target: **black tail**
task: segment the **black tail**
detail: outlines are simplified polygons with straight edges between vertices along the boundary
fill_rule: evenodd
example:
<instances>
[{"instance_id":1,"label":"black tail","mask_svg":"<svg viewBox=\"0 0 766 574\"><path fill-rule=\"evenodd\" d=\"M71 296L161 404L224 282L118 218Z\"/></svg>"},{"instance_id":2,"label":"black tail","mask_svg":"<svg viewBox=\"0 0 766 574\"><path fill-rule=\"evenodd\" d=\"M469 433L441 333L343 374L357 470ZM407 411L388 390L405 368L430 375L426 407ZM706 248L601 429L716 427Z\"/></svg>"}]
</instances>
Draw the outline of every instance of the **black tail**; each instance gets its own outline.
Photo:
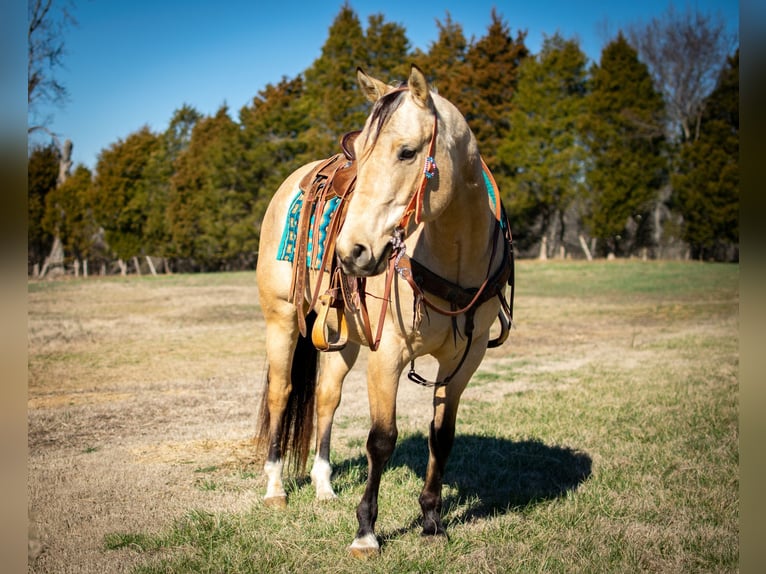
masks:
<instances>
[{"instance_id":1,"label":"black tail","mask_svg":"<svg viewBox=\"0 0 766 574\"><path fill-rule=\"evenodd\" d=\"M287 461L289 469L297 475L305 473L313 433L315 392L318 367L318 352L309 337L317 314L312 311L306 318L307 337L299 336L293 358L291 372L291 390L280 430L280 452ZM259 435L262 445L268 445L270 418L268 406L268 374L267 377L267 388L263 394L260 410L260 424Z\"/></svg>"}]
</instances>

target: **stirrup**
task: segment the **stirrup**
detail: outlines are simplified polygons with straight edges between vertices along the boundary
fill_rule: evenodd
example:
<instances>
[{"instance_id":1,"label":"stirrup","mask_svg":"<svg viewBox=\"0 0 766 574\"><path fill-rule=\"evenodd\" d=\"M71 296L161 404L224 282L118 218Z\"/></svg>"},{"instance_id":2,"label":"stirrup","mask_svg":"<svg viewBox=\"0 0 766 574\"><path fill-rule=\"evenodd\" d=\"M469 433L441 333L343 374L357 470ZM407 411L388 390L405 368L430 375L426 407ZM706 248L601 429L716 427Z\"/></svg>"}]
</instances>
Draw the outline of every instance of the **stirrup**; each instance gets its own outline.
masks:
<instances>
[{"instance_id":1,"label":"stirrup","mask_svg":"<svg viewBox=\"0 0 766 574\"><path fill-rule=\"evenodd\" d=\"M343 307L336 307L338 319L338 336L336 340L331 342L328 338L326 329L327 317L329 310L332 306L332 297L328 292L319 297L319 307L317 313L317 318L312 329L312 342L317 349L324 352L342 350L346 345L348 341L348 327Z\"/></svg>"}]
</instances>

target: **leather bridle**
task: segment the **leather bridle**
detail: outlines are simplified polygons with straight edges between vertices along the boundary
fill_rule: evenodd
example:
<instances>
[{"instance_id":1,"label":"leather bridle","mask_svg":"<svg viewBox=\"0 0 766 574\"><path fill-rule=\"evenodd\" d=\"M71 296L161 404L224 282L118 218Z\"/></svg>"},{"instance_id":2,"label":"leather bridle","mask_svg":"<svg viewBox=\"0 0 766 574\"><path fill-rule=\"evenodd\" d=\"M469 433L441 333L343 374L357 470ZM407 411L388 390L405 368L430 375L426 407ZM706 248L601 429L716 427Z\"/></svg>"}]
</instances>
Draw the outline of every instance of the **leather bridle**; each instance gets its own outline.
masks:
<instances>
[{"instance_id":1,"label":"leather bridle","mask_svg":"<svg viewBox=\"0 0 766 574\"><path fill-rule=\"evenodd\" d=\"M428 153L425 160L420 184L411 197L399 223L396 229L403 233L408 227L411 218L414 214L414 221L416 225L422 223L423 206L425 193L428 183L433 177L437 171L435 160L435 149L438 132L438 115L434 109L434 119L432 131L432 136L429 145Z\"/></svg>"}]
</instances>

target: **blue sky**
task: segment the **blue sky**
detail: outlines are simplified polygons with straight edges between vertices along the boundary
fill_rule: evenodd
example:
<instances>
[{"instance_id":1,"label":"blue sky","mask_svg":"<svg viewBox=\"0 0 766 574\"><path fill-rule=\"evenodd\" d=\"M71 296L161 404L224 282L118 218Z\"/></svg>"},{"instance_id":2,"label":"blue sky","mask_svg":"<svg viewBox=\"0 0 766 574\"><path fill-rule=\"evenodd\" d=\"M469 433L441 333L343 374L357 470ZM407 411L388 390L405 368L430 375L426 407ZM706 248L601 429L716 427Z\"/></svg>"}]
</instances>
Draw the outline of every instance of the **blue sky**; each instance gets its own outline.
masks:
<instances>
[{"instance_id":1,"label":"blue sky","mask_svg":"<svg viewBox=\"0 0 766 574\"><path fill-rule=\"evenodd\" d=\"M302 73L319 56L329 28L345 0L209 1L187 0L78 0L73 11L79 26L68 29L65 38L67 53L57 78L65 84L71 97L64 107L45 110L53 115L52 131L74 142L74 161L94 168L100 151L146 125L155 131L164 131L174 111L186 102L204 114L212 114L225 102L234 116L267 84ZM369 14L382 13L387 21L403 25L412 46L427 50L438 34L436 20L444 21L446 12L461 25L467 38L484 36L494 6L515 35L518 30L527 30L526 45L537 54L544 36L556 33L578 38L589 59L597 61L603 46L622 28L663 15L669 0L462 0L435 2L348 0L365 28ZM739 5L737 0L689 0L703 13L720 14L734 34L738 31ZM687 6L685 0L676 0L674 4L680 10Z\"/></svg>"}]
</instances>

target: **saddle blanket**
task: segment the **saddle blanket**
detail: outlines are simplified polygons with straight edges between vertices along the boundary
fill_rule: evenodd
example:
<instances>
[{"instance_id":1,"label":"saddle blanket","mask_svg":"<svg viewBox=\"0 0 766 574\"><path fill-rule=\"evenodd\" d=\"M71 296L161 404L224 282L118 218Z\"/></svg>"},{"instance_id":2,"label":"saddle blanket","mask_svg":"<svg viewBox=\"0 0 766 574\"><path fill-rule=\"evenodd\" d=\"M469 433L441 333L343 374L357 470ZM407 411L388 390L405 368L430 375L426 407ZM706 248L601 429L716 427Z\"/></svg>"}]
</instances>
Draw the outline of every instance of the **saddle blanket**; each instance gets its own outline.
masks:
<instances>
[{"instance_id":1,"label":"saddle blanket","mask_svg":"<svg viewBox=\"0 0 766 574\"><path fill-rule=\"evenodd\" d=\"M277 259L292 262L294 260L299 219L303 201L303 192L299 187L289 207L282 237L277 254ZM336 196L326 202L321 216L319 227L318 251L313 268L318 271L324 252L327 228L335 211L340 203L340 198ZM306 266L310 268L312 259L314 222L317 214L312 213L310 222Z\"/></svg>"}]
</instances>

